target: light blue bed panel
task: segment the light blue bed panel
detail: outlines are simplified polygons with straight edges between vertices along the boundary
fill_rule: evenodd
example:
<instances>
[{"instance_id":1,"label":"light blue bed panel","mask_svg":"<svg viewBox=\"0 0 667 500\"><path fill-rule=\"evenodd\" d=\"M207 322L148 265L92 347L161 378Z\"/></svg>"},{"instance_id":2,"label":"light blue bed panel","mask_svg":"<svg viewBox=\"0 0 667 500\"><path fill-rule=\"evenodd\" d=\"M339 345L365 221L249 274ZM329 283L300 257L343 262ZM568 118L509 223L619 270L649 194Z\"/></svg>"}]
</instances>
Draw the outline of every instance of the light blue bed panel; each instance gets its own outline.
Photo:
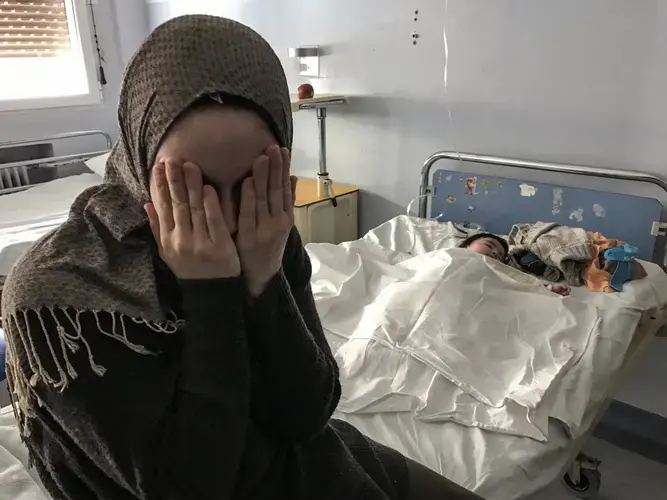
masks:
<instances>
[{"instance_id":1,"label":"light blue bed panel","mask_svg":"<svg viewBox=\"0 0 667 500\"><path fill-rule=\"evenodd\" d=\"M662 206L657 199L591 190L493 177L464 172L438 169L434 172L431 185L434 189L430 212L432 218L462 223L481 223L485 230L499 234L508 234L513 225L519 223L552 222L599 232L608 237L623 240L639 248L639 257L646 260L653 259L656 238L651 232L653 222L660 221Z\"/></svg>"}]
</instances>

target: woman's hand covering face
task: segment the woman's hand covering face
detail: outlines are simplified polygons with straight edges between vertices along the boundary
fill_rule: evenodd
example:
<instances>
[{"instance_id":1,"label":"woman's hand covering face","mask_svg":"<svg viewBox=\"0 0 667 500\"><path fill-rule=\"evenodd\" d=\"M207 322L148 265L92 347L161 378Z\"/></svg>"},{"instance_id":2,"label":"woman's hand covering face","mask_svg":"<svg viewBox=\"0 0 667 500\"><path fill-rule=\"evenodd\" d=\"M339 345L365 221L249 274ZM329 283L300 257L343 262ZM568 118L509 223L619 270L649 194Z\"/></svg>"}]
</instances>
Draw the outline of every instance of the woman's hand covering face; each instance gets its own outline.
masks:
<instances>
[{"instance_id":1,"label":"woman's hand covering face","mask_svg":"<svg viewBox=\"0 0 667 500\"><path fill-rule=\"evenodd\" d=\"M226 223L217 192L213 187L203 185L201 169L193 163L178 164L172 161L155 165L152 172L153 180L151 184L151 203L146 204L145 208L153 235L157 243L160 255L177 277L181 279L206 279L232 277L240 275L240 263L237 251Z\"/></svg>"},{"instance_id":2,"label":"woman's hand covering face","mask_svg":"<svg viewBox=\"0 0 667 500\"><path fill-rule=\"evenodd\" d=\"M268 148L265 153L257 158L253 165L251 175L244 180L242 184L237 236L236 241L242 271L250 294L254 296L260 295L268 283L280 270L286 243L290 232L294 224L294 209L296 178L290 176L290 165L291 159L289 150L273 145Z\"/></svg>"}]
</instances>

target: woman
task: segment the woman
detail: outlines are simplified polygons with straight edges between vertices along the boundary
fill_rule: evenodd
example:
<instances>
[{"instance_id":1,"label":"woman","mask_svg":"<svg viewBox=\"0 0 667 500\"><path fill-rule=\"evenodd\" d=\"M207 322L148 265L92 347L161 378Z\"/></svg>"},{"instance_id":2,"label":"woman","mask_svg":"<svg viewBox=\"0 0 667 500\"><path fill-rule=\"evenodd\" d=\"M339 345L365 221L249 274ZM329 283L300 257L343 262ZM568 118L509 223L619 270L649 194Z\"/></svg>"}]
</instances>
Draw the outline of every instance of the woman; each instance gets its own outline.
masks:
<instances>
[{"instance_id":1,"label":"woman","mask_svg":"<svg viewBox=\"0 0 667 500\"><path fill-rule=\"evenodd\" d=\"M293 223L294 184L289 175L292 124L288 91L281 65L267 43L247 26L212 16L185 16L167 22L152 33L129 64L119 99L120 137L109 159L104 183L79 195L65 224L35 245L16 265L4 290L3 307L9 346L9 374L23 437L41 479L55 499L219 499L240 498L331 499L476 498L443 478L362 436L352 426L329 420L340 396L337 366L322 333L309 285L311 267Z\"/></svg>"}]
</instances>

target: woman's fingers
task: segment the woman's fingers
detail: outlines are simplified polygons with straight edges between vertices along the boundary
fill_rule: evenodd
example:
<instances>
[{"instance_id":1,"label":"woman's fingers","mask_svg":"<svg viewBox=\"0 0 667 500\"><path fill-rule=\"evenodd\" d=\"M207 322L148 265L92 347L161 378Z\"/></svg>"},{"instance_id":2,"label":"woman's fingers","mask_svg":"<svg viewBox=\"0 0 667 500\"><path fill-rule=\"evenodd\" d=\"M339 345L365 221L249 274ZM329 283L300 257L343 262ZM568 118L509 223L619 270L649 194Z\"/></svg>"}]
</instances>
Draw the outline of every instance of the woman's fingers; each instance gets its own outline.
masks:
<instances>
[{"instance_id":1,"label":"woman's fingers","mask_svg":"<svg viewBox=\"0 0 667 500\"><path fill-rule=\"evenodd\" d=\"M223 215L218 195L215 189L209 185L203 186L203 205L208 233L210 238L213 243L222 244L231 240L231 236Z\"/></svg>"},{"instance_id":2,"label":"woman's fingers","mask_svg":"<svg viewBox=\"0 0 667 500\"><path fill-rule=\"evenodd\" d=\"M151 199L156 213L159 219L161 231L170 232L174 229L174 222L172 202L170 193L169 184L166 175L165 164L158 164L153 167L153 183L151 183Z\"/></svg>"},{"instance_id":3,"label":"woman's fingers","mask_svg":"<svg viewBox=\"0 0 667 500\"><path fill-rule=\"evenodd\" d=\"M256 224L256 200L254 183L253 178L249 177L243 181L241 192L241 200L239 214L239 232L244 233L244 237L250 237L251 239L245 241L251 241L255 238Z\"/></svg>"},{"instance_id":4,"label":"woman's fingers","mask_svg":"<svg viewBox=\"0 0 667 500\"><path fill-rule=\"evenodd\" d=\"M201 235L208 236L208 231L203 202L203 183L201 171L198 166L192 163L185 163L183 170L190 212L192 226L195 236Z\"/></svg>"},{"instance_id":5,"label":"woman's fingers","mask_svg":"<svg viewBox=\"0 0 667 500\"><path fill-rule=\"evenodd\" d=\"M290 151L286 148L281 148L282 164L283 168L282 169L281 188L283 200L283 210L291 213L294 203L294 192L290 176L291 158Z\"/></svg>"},{"instance_id":6,"label":"woman's fingers","mask_svg":"<svg viewBox=\"0 0 667 500\"><path fill-rule=\"evenodd\" d=\"M178 278L185 279L203 279L238 276L240 272L239 257L224 217L217 191L211 186L203 186L203 176L198 166L192 163L177 164L170 163L155 166L150 185L152 202L144 205L151 229L158 244L160 255ZM173 230L165 231L165 220Z\"/></svg>"},{"instance_id":7,"label":"woman's fingers","mask_svg":"<svg viewBox=\"0 0 667 500\"><path fill-rule=\"evenodd\" d=\"M281 214L284 209L283 196L283 172L284 166L281 148L276 145L268 148L267 153L270 161L269 174L269 183L268 190L269 210L271 215L274 216Z\"/></svg>"},{"instance_id":8,"label":"woman's fingers","mask_svg":"<svg viewBox=\"0 0 667 500\"><path fill-rule=\"evenodd\" d=\"M166 167L166 171L169 188L169 192L171 197L175 227L182 231L186 231L191 230L192 226L191 215L188 195L183 168L179 165L168 161Z\"/></svg>"},{"instance_id":9,"label":"woman's fingers","mask_svg":"<svg viewBox=\"0 0 667 500\"><path fill-rule=\"evenodd\" d=\"M256 216L258 220L270 217L268 201L268 186L269 164L269 157L262 155L254 162L253 169L254 192L256 201Z\"/></svg>"}]
</instances>

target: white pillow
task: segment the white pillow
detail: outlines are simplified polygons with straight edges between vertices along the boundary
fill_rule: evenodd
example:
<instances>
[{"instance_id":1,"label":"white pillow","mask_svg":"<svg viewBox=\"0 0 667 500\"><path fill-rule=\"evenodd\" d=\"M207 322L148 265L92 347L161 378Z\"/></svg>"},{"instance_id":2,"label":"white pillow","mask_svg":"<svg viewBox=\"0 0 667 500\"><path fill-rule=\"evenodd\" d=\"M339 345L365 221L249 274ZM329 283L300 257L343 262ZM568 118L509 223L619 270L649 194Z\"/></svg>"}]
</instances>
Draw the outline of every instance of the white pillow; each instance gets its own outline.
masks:
<instances>
[{"instance_id":1,"label":"white pillow","mask_svg":"<svg viewBox=\"0 0 667 500\"><path fill-rule=\"evenodd\" d=\"M106 153L99 156L93 157L89 159L84 161L85 165L96 174L100 176L100 177L104 177L106 163L110 153Z\"/></svg>"}]
</instances>

